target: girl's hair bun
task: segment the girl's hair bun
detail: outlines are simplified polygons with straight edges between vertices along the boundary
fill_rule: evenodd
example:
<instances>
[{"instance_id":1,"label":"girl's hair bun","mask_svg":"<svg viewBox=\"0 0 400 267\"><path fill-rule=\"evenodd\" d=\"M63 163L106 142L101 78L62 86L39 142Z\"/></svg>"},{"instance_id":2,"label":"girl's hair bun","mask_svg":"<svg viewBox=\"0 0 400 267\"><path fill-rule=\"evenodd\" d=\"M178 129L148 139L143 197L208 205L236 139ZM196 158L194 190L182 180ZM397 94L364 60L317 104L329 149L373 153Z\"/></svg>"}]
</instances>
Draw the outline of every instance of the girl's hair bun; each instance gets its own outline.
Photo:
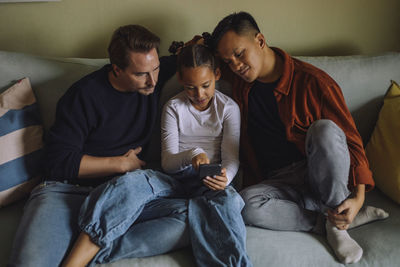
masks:
<instances>
[{"instance_id":1,"label":"girl's hair bun","mask_svg":"<svg viewBox=\"0 0 400 267\"><path fill-rule=\"evenodd\" d=\"M180 41L181 42L175 41L173 41L170 46L168 50L170 53L175 55L179 49L180 49L184 46L184 42Z\"/></svg>"},{"instance_id":2,"label":"girl's hair bun","mask_svg":"<svg viewBox=\"0 0 400 267\"><path fill-rule=\"evenodd\" d=\"M211 34L208 32L204 32L203 31L202 36L204 40L204 45L208 47L209 48L213 47L212 46L211 39Z\"/></svg>"}]
</instances>

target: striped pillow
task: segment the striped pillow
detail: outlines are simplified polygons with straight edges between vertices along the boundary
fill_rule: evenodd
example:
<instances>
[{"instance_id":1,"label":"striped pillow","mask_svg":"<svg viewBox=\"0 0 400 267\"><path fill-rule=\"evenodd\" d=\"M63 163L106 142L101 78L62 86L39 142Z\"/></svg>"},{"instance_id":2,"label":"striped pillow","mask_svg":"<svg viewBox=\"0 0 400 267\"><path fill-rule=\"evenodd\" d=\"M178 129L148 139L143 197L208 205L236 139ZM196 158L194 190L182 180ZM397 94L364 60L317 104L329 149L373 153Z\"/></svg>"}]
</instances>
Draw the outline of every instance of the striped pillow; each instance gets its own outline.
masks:
<instances>
[{"instance_id":1,"label":"striped pillow","mask_svg":"<svg viewBox=\"0 0 400 267\"><path fill-rule=\"evenodd\" d=\"M38 106L28 78L24 78L0 95L0 207L19 199L29 193L32 188L38 183L41 169L42 156L43 150L43 131Z\"/></svg>"}]
</instances>

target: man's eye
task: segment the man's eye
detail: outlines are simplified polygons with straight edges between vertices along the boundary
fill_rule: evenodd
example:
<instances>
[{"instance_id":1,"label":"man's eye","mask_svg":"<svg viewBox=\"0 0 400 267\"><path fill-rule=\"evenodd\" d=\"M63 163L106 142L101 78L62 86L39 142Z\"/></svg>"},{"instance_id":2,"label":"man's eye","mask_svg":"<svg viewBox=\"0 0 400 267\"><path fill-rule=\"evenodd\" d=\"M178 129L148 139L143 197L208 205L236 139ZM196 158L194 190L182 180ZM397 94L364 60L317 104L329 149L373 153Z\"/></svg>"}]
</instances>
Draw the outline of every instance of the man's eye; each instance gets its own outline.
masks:
<instances>
[{"instance_id":1,"label":"man's eye","mask_svg":"<svg viewBox=\"0 0 400 267\"><path fill-rule=\"evenodd\" d=\"M243 55L243 51L241 51L241 52L236 54L236 57L241 57Z\"/></svg>"},{"instance_id":2,"label":"man's eye","mask_svg":"<svg viewBox=\"0 0 400 267\"><path fill-rule=\"evenodd\" d=\"M203 85L203 88L209 88L210 85L208 83L207 85Z\"/></svg>"}]
</instances>

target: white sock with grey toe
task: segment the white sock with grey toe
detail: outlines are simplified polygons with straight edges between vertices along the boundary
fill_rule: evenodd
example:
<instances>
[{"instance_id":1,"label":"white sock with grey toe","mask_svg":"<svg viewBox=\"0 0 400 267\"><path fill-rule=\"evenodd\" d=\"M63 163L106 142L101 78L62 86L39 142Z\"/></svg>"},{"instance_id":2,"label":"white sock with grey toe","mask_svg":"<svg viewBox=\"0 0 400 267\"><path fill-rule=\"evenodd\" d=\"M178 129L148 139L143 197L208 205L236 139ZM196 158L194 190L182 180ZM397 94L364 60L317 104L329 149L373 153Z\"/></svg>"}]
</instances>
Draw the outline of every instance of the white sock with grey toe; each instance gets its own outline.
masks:
<instances>
[{"instance_id":1,"label":"white sock with grey toe","mask_svg":"<svg viewBox=\"0 0 400 267\"><path fill-rule=\"evenodd\" d=\"M377 220L381 220L386 219L390 215L382 209L371 206L363 206L358 213L351 224L350 223L349 229L355 228L355 227Z\"/></svg>"},{"instance_id":2,"label":"white sock with grey toe","mask_svg":"<svg viewBox=\"0 0 400 267\"><path fill-rule=\"evenodd\" d=\"M363 252L362 248L358 244L354 239L352 239L346 230L339 230L332 224L327 220L326 223L326 228L327 240L329 244L334 251L336 255L340 262L348 264L349 263L353 263L357 262L361 259Z\"/></svg>"}]
</instances>

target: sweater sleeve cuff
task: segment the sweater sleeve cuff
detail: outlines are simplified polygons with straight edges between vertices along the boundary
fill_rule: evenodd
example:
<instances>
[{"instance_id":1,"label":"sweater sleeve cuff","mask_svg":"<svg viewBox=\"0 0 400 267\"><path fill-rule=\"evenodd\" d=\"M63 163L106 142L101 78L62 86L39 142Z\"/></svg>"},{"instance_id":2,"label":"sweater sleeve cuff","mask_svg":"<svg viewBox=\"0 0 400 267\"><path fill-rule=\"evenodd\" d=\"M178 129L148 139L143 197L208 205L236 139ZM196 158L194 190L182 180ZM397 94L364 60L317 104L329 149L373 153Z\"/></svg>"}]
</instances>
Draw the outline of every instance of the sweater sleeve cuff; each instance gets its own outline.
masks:
<instances>
[{"instance_id":1,"label":"sweater sleeve cuff","mask_svg":"<svg viewBox=\"0 0 400 267\"><path fill-rule=\"evenodd\" d=\"M194 158L192 157L194 157L202 153L205 153L206 154L204 150L200 148L193 148L195 149L191 149L190 160Z\"/></svg>"},{"instance_id":2,"label":"sweater sleeve cuff","mask_svg":"<svg viewBox=\"0 0 400 267\"><path fill-rule=\"evenodd\" d=\"M71 166L71 173L67 176L70 176L67 178L72 179L79 178L79 171L81 162L83 155L83 153L78 153L73 157Z\"/></svg>"},{"instance_id":3,"label":"sweater sleeve cuff","mask_svg":"<svg viewBox=\"0 0 400 267\"><path fill-rule=\"evenodd\" d=\"M227 183L227 185L231 185L230 184L235 176L234 172L232 170L228 170L228 168L226 174L228 180Z\"/></svg>"},{"instance_id":4,"label":"sweater sleeve cuff","mask_svg":"<svg viewBox=\"0 0 400 267\"><path fill-rule=\"evenodd\" d=\"M373 189L375 185L374 181L372 177L372 173L370 169L368 167L364 166L353 166L351 172L351 177L353 181L353 185L354 187L359 184L365 184L366 193L367 192Z\"/></svg>"}]
</instances>

